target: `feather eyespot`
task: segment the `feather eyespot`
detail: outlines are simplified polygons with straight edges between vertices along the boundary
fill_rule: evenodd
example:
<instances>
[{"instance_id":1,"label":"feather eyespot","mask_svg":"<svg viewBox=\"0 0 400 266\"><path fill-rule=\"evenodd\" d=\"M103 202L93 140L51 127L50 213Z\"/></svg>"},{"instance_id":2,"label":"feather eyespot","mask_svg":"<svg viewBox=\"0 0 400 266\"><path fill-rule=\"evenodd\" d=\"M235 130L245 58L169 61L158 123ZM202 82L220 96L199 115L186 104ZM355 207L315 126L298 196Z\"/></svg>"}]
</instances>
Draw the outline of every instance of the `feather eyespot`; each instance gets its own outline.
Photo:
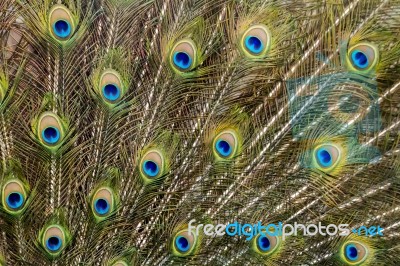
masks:
<instances>
[{"instance_id":1,"label":"feather eyespot","mask_svg":"<svg viewBox=\"0 0 400 266\"><path fill-rule=\"evenodd\" d=\"M192 70L197 64L197 55L196 46L192 40L190 39L186 39L179 41L173 48L170 54L170 59L172 67L179 72L187 72Z\"/></svg>"},{"instance_id":2,"label":"feather eyespot","mask_svg":"<svg viewBox=\"0 0 400 266\"><path fill-rule=\"evenodd\" d=\"M60 132L57 127L49 126L42 130L42 137L44 141L48 144L52 145L56 143L60 140Z\"/></svg>"},{"instance_id":3,"label":"feather eyespot","mask_svg":"<svg viewBox=\"0 0 400 266\"><path fill-rule=\"evenodd\" d=\"M163 174L164 164L164 157L162 153L160 151L156 150L150 150L144 155L140 162L140 171L142 175L145 179L148 179L152 180L159 177Z\"/></svg>"},{"instance_id":4,"label":"feather eyespot","mask_svg":"<svg viewBox=\"0 0 400 266\"><path fill-rule=\"evenodd\" d=\"M58 36L60 38L64 38L68 37L71 33L71 25L67 21L60 19L61 20L57 20L53 25L53 31L57 37Z\"/></svg>"},{"instance_id":5,"label":"feather eyespot","mask_svg":"<svg viewBox=\"0 0 400 266\"><path fill-rule=\"evenodd\" d=\"M246 30L242 37L241 42L242 49L245 55L250 58L260 58L265 57L270 49L271 45L271 34L267 27L262 24L258 24L260 25L255 25Z\"/></svg>"},{"instance_id":6,"label":"feather eyespot","mask_svg":"<svg viewBox=\"0 0 400 266\"><path fill-rule=\"evenodd\" d=\"M188 69L191 65L192 63L192 59L190 55L183 51L178 51L180 52L175 52L173 56L173 61L176 66L181 69L184 70Z\"/></svg>"},{"instance_id":7,"label":"feather eyespot","mask_svg":"<svg viewBox=\"0 0 400 266\"><path fill-rule=\"evenodd\" d=\"M317 164L322 170L331 168L335 166L339 160L340 158L340 150L335 145L329 144L322 144L324 145L317 146L314 151L314 154L315 160Z\"/></svg>"},{"instance_id":8,"label":"feather eyespot","mask_svg":"<svg viewBox=\"0 0 400 266\"><path fill-rule=\"evenodd\" d=\"M352 50L351 56L353 63L356 67L363 69L367 67L369 62L367 55L362 51L358 50L354 50L353 52Z\"/></svg>"},{"instance_id":9,"label":"feather eyespot","mask_svg":"<svg viewBox=\"0 0 400 266\"><path fill-rule=\"evenodd\" d=\"M110 216L113 210L115 205L115 201L112 188L107 187L100 187L94 194L92 198L92 210L95 217L98 221L101 221L105 219L109 216Z\"/></svg>"},{"instance_id":10,"label":"feather eyespot","mask_svg":"<svg viewBox=\"0 0 400 266\"><path fill-rule=\"evenodd\" d=\"M7 197L6 201L8 206L12 209L17 209L21 207L23 205L24 199L21 193L17 192L11 192Z\"/></svg>"},{"instance_id":11,"label":"feather eyespot","mask_svg":"<svg viewBox=\"0 0 400 266\"><path fill-rule=\"evenodd\" d=\"M375 45L368 43L360 43L350 47L348 54L348 60L350 61L350 65L352 69L357 71L364 72L368 72L374 69L376 66L378 62L379 55L379 51Z\"/></svg>"},{"instance_id":12,"label":"feather eyespot","mask_svg":"<svg viewBox=\"0 0 400 266\"><path fill-rule=\"evenodd\" d=\"M100 79L99 90L99 92L104 101L110 104L114 104L118 102L122 97L124 93L123 84L123 83L120 76L116 71L110 69L103 72Z\"/></svg>"},{"instance_id":13,"label":"feather eyespot","mask_svg":"<svg viewBox=\"0 0 400 266\"><path fill-rule=\"evenodd\" d=\"M229 159L233 157L237 152L238 146L238 138L235 132L234 132L230 130L227 130L222 132L215 137L214 142L213 148L216 155L220 158L225 159Z\"/></svg>"},{"instance_id":14,"label":"feather eyespot","mask_svg":"<svg viewBox=\"0 0 400 266\"><path fill-rule=\"evenodd\" d=\"M159 168L157 163L156 162L149 160L147 160L143 162L143 170L146 175L150 177L155 177L159 172Z\"/></svg>"},{"instance_id":15,"label":"feather eyespot","mask_svg":"<svg viewBox=\"0 0 400 266\"><path fill-rule=\"evenodd\" d=\"M58 225L50 225L45 230L42 237L42 244L45 249L50 255L55 256L61 253L61 251L65 248L66 244L66 236L67 234L64 228Z\"/></svg>"},{"instance_id":16,"label":"feather eyespot","mask_svg":"<svg viewBox=\"0 0 400 266\"><path fill-rule=\"evenodd\" d=\"M53 252L59 250L62 244L62 241L60 237L56 236L50 236L46 241L46 245L47 249Z\"/></svg>"},{"instance_id":17,"label":"feather eyespot","mask_svg":"<svg viewBox=\"0 0 400 266\"><path fill-rule=\"evenodd\" d=\"M178 236L175 241L175 245L178 251L183 252L187 252L190 248L190 246L188 238L184 236Z\"/></svg>"},{"instance_id":18,"label":"feather eyespot","mask_svg":"<svg viewBox=\"0 0 400 266\"><path fill-rule=\"evenodd\" d=\"M101 198L100 198L95 201L94 206L96 213L100 215L103 215L108 213L110 209L110 205L107 199Z\"/></svg>"},{"instance_id":19,"label":"feather eyespot","mask_svg":"<svg viewBox=\"0 0 400 266\"><path fill-rule=\"evenodd\" d=\"M38 124L38 130L37 134L41 143L49 147L53 147L61 143L65 135L61 120L57 115L52 112L45 112L39 117Z\"/></svg>"},{"instance_id":20,"label":"feather eyespot","mask_svg":"<svg viewBox=\"0 0 400 266\"><path fill-rule=\"evenodd\" d=\"M343 247L343 252L345 260L348 264L353 265L357 265L361 263L366 260L368 253L368 249L362 244L358 242L354 241L350 241L350 242L345 243Z\"/></svg>"},{"instance_id":21,"label":"feather eyespot","mask_svg":"<svg viewBox=\"0 0 400 266\"><path fill-rule=\"evenodd\" d=\"M267 255L271 254L276 251L279 246L280 242L280 240L278 237L269 235L270 234L259 234L255 239L253 245L253 250L262 255Z\"/></svg>"},{"instance_id":22,"label":"feather eyespot","mask_svg":"<svg viewBox=\"0 0 400 266\"><path fill-rule=\"evenodd\" d=\"M59 40L62 41L68 40L73 34L75 30L75 25L72 14L71 13L69 9L63 5L59 4L57 4L51 9L49 17L50 23L51 32L54 37Z\"/></svg>"},{"instance_id":23,"label":"feather eyespot","mask_svg":"<svg viewBox=\"0 0 400 266\"><path fill-rule=\"evenodd\" d=\"M197 238L198 238L194 233L187 230L182 230L176 234L173 240L173 246L174 254L178 256L187 256L193 253L197 244Z\"/></svg>"},{"instance_id":24,"label":"feather eyespot","mask_svg":"<svg viewBox=\"0 0 400 266\"><path fill-rule=\"evenodd\" d=\"M3 194L3 205L8 212L13 213L20 211L23 208L26 201L26 192L23 185L21 184L19 180L10 180L10 181L6 183L3 187L2 196Z\"/></svg>"},{"instance_id":25,"label":"feather eyespot","mask_svg":"<svg viewBox=\"0 0 400 266\"><path fill-rule=\"evenodd\" d=\"M218 139L216 143L216 149L219 154L224 157L227 157L231 155L232 153L232 148L230 144L227 140L222 139Z\"/></svg>"},{"instance_id":26,"label":"feather eyespot","mask_svg":"<svg viewBox=\"0 0 400 266\"><path fill-rule=\"evenodd\" d=\"M107 100L112 101L113 101L117 100L120 96L120 90L117 85L113 84L106 84L103 88L102 93L103 91L103 95Z\"/></svg>"},{"instance_id":27,"label":"feather eyespot","mask_svg":"<svg viewBox=\"0 0 400 266\"><path fill-rule=\"evenodd\" d=\"M304 164L304 167L308 168L315 169L329 175L334 176L338 174L344 170L344 166L349 162L349 157L348 152L350 148L353 144L352 140L344 137L333 137L328 140L326 139L316 139L314 144L305 152L302 160Z\"/></svg>"}]
</instances>

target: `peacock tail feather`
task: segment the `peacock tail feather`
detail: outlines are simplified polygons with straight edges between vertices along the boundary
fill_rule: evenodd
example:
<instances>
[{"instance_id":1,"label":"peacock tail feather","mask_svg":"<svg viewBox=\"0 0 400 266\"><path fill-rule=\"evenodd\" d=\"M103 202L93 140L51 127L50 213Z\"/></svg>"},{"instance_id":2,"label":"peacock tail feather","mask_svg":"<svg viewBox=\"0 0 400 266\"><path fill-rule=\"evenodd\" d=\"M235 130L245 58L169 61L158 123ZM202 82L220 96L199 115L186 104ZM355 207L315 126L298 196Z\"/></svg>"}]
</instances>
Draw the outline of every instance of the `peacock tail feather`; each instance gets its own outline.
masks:
<instances>
[{"instance_id":1,"label":"peacock tail feather","mask_svg":"<svg viewBox=\"0 0 400 266\"><path fill-rule=\"evenodd\" d=\"M0 265L396 265L400 264L400 3L396 0L285 0L178 0L1 0L0 8Z\"/></svg>"}]
</instances>

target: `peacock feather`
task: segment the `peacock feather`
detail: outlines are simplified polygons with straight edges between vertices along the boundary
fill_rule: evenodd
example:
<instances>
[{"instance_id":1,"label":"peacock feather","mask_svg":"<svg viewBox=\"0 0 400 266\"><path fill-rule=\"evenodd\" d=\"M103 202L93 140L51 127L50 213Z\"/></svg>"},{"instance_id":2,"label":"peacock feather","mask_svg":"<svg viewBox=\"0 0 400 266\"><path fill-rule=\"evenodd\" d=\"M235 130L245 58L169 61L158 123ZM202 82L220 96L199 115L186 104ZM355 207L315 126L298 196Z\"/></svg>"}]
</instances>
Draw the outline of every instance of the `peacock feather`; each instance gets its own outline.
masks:
<instances>
[{"instance_id":1,"label":"peacock feather","mask_svg":"<svg viewBox=\"0 0 400 266\"><path fill-rule=\"evenodd\" d=\"M400 1L396 0L105 0L1 0L0 6L0 265L352 265L400 265Z\"/></svg>"}]
</instances>

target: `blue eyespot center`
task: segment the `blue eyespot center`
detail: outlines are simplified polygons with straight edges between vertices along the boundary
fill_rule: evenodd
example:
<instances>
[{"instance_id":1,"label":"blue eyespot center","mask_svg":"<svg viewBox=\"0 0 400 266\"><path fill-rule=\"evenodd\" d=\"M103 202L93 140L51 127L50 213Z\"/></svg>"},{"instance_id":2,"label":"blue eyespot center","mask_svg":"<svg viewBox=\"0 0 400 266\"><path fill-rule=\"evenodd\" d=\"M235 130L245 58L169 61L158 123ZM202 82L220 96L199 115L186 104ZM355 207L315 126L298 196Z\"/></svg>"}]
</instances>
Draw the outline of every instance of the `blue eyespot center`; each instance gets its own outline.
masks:
<instances>
[{"instance_id":1,"label":"blue eyespot center","mask_svg":"<svg viewBox=\"0 0 400 266\"><path fill-rule=\"evenodd\" d=\"M13 209L17 209L21 207L23 205L24 201L24 199L21 193L17 192L12 192L7 196L6 201L8 206Z\"/></svg>"},{"instance_id":2,"label":"blue eyespot center","mask_svg":"<svg viewBox=\"0 0 400 266\"><path fill-rule=\"evenodd\" d=\"M154 177L159 173L159 168L157 164L157 163L153 162L155 161L148 160L143 163L143 170L147 176Z\"/></svg>"},{"instance_id":3,"label":"blue eyespot center","mask_svg":"<svg viewBox=\"0 0 400 266\"><path fill-rule=\"evenodd\" d=\"M368 60L369 62L367 55L363 52L359 50L354 50L351 54L352 61L353 61L356 67L363 69L367 67L368 65Z\"/></svg>"},{"instance_id":4,"label":"blue eyespot center","mask_svg":"<svg viewBox=\"0 0 400 266\"><path fill-rule=\"evenodd\" d=\"M262 42L258 37L252 36L247 36L245 39L245 45L249 52L254 53L252 54L257 54L261 53L264 47L263 43Z\"/></svg>"},{"instance_id":5,"label":"blue eyespot center","mask_svg":"<svg viewBox=\"0 0 400 266\"><path fill-rule=\"evenodd\" d=\"M182 236L178 236L175 241L175 244L178 250L182 252L187 252L189 250L190 246L189 242L187 238Z\"/></svg>"},{"instance_id":6,"label":"blue eyespot center","mask_svg":"<svg viewBox=\"0 0 400 266\"><path fill-rule=\"evenodd\" d=\"M108 84L103 87L103 95L106 99L110 101L114 101L118 99L120 96L120 90L116 85L112 84Z\"/></svg>"},{"instance_id":7,"label":"blue eyespot center","mask_svg":"<svg viewBox=\"0 0 400 266\"><path fill-rule=\"evenodd\" d=\"M232 150L231 146L227 141L220 139L218 140L217 140L216 144L215 144L217 152L222 156L225 157L231 156Z\"/></svg>"},{"instance_id":8,"label":"blue eyespot center","mask_svg":"<svg viewBox=\"0 0 400 266\"><path fill-rule=\"evenodd\" d=\"M63 20L57 20L53 25L53 29L55 34L60 38L64 38L68 37L71 33L71 27L69 23L67 21Z\"/></svg>"},{"instance_id":9,"label":"blue eyespot center","mask_svg":"<svg viewBox=\"0 0 400 266\"><path fill-rule=\"evenodd\" d=\"M332 157L331 155L326 149L322 148L317 151L317 159L319 164L323 167L327 167L331 166L332 162Z\"/></svg>"},{"instance_id":10,"label":"blue eyespot center","mask_svg":"<svg viewBox=\"0 0 400 266\"><path fill-rule=\"evenodd\" d=\"M185 70L189 69L192 64L192 59L190 55L189 55L185 52L175 52L173 56L173 61L175 65L181 69Z\"/></svg>"},{"instance_id":11,"label":"blue eyespot center","mask_svg":"<svg viewBox=\"0 0 400 266\"><path fill-rule=\"evenodd\" d=\"M355 245L351 244L350 244L346 246L345 253L346 256L349 260L354 261L358 259L358 251Z\"/></svg>"},{"instance_id":12,"label":"blue eyespot center","mask_svg":"<svg viewBox=\"0 0 400 266\"><path fill-rule=\"evenodd\" d=\"M103 215L108 213L110 208L110 206L107 200L102 198L96 200L94 206L95 206L95 210L99 215Z\"/></svg>"},{"instance_id":13,"label":"blue eyespot center","mask_svg":"<svg viewBox=\"0 0 400 266\"><path fill-rule=\"evenodd\" d=\"M55 251L59 250L62 244L62 243L61 239L57 236L52 236L47 239L46 244L47 248L51 251Z\"/></svg>"},{"instance_id":14,"label":"blue eyespot center","mask_svg":"<svg viewBox=\"0 0 400 266\"><path fill-rule=\"evenodd\" d=\"M270 240L265 236L260 236L258 239L258 244L259 248L263 251L267 251L270 250L271 246Z\"/></svg>"},{"instance_id":15,"label":"blue eyespot center","mask_svg":"<svg viewBox=\"0 0 400 266\"><path fill-rule=\"evenodd\" d=\"M58 142L60 138L60 133L58 129L50 126L50 127L45 128L42 132L42 137L45 142L49 144L54 144Z\"/></svg>"}]
</instances>

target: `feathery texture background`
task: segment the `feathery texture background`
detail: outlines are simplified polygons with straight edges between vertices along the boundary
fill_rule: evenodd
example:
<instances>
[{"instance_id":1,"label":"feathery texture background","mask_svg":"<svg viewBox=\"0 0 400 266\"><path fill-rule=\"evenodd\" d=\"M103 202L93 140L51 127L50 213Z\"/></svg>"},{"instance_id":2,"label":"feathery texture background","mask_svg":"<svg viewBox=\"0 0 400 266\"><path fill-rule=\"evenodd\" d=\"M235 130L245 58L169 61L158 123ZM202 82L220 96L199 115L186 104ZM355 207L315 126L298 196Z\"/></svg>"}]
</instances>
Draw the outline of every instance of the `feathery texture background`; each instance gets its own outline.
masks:
<instances>
[{"instance_id":1,"label":"feathery texture background","mask_svg":"<svg viewBox=\"0 0 400 266\"><path fill-rule=\"evenodd\" d=\"M0 250L2 264L8 265L399 265L400 261L400 163L399 159L400 93L400 2L395 0L325 0L246 1L196 0L82 0L78 1L1 0L0 5L0 137L1 171ZM199 223L227 223L237 221L244 223L347 223L351 227L378 225L384 228L384 236L303 236L258 238L195 236L187 230L187 222L194 218Z\"/></svg>"}]
</instances>

